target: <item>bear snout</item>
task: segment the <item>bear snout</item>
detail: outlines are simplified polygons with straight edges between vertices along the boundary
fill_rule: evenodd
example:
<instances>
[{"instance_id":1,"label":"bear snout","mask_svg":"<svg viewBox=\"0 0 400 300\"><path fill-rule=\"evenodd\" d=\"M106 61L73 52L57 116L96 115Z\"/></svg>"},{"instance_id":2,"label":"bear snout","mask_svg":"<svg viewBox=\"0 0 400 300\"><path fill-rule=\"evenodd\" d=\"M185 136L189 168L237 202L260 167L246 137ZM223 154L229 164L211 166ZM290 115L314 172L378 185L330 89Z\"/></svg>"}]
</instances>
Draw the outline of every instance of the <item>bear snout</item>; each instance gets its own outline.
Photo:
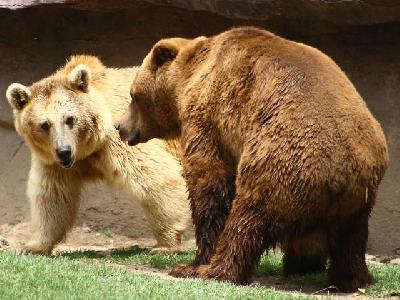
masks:
<instances>
[{"instance_id":1,"label":"bear snout","mask_svg":"<svg viewBox=\"0 0 400 300\"><path fill-rule=\"evenodd\" d=\"M70 160L72 152L70 146L62 146L56 149L56 153L58 157L61 161Z\"/></svg>"},{"instance_id":2,"label":"bear snout","mask_svg":"<svg viewBox=\"0 0 400 300\"><path fill-rule=\"evenodd\" d=\"M123 141L127 141L129 138L129 131L125 128L119 123L115 125L115 128L118 130L120 138Z\"/></svg>"},{"instance_id":3,"label":"bear snout","mask_svg":"<svg viewBox=\"0 0 400 300\"><path fill-rule=\"evenodd\" d=\"M73 159L72 158L72 151L70 146L62 146L56 149L56 154L59 159L61 163L64 167L70 167L72 164Z\"/></svg>"},{"instance_id":4,"label":"bear snout","mask_svg":"<svg viewBox=\"0 0 400 300\"><path fill-rule=\"evenodd\" d=\"M128 128L124 126L120 124L122 123L118 123L113 126L118 130L120 138L122 141L126 141L129 143L127 144L131 146L135 145L141 141L139 141L140 137L140 133L139 129L131 130L133 131L126 129Z\"/></svg>"},{"instance_id":5,"label":"bear snout","mask_svg":"<svg viewBox=\"0 0 400 300\"><path fill-rule=\"evenodd\" d=\"M136 130L132 138L130 140L129 138L128 145L130 146L134 146L142 141L140 140L141 136L141 135L139 130Z\"/></svg>"}]
</instances>

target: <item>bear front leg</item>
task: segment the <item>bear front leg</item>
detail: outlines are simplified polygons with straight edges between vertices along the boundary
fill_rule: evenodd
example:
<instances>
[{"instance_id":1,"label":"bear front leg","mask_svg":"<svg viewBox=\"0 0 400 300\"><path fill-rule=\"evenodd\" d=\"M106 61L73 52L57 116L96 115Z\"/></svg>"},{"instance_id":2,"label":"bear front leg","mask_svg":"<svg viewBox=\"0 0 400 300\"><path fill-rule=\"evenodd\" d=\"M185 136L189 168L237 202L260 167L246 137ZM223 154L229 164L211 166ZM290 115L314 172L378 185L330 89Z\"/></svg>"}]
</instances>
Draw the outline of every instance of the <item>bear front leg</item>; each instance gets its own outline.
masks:
<instances>
[{"instance_id":1,"label":"bear front leg","mask_svg":"<svg viewBox=\"0 0 400 300\"><path fill-rule=\"evenodd\" d=\"M73 178L56 172L46 172L46 166L39 171L31 170L28 182L28 193L31 209L31 224L33 231L33 239L24 244L21 249L21 253L29 253L45 255L50 255L53 248L57 243L63 240L67 232L72 226L75 220L79 206L80 198L80 183Z\"/></svg>"},{"instance_id":2,"label":"bear front leg","mask_svg":"<svg viewBox=\"0 0 400 300\"><path fill-rule=\"evenodd\" d=\"M336 286L341 292L353 292L368 285L373 283L373 277L369 272L367 267L365 255L368 236L368 220L371 209L370 207L365 207L358 213L341 222L338 228L335 228L330 239L330 265L328 272L329 284Z\"/></svg>"},{"instance_id":3,"label":"bear front leg","mask_svg":"<svg viewBox=\"0 0 400 300\"><path fill-rule=\"evenodd\" d=\"M258 262L262 254L268 245L268 236L269 226L272 222L267 213L260 204L261 199L257 199L257 191L253 196L251 190L241 194L238 190L233 203L232 209L218 243L215 255L212 257L210 265L198 267L198 278L213 279L220 281L228 281L237 284L245 284L249 283L249 279L252 271Z\"/></svg>"},{"instance_id":4,"label":"bear front leg","mask_svg":"<svg viewBox=\"0 0 400 300\"><path fill-rule=\"evenodd\" d=\"M272 181L275 177L269 177L270 173L265 173L265 160L257 160L257 156L263 159L265 157L254 155L251 151L251 155L242 155L238 168L236 184L236 191L231 210L211 261L210 265L206 266L202 266L198 268L198 278L211 279L222 281L228 281L237 284L245 284L249 283L251 273L260 259L262 253L272 245L276 244L277 239L282 238L283 229L286 225L274 208L279 198L270 187L275 185Z\"/></svg>"},{"instance_id":5,"label":"bear front leg","mask_svg":"<svg viewBox=\"0 0 400 300\"><path fill-rule=\"evenodd\" d=\"M225 224L235 192L235 174L229 166L223 161L218 150L212 142L206 137L200 134L195 134L195 139L191 140L186 144L184 157L182 161L184 175L188 188L193 220L195 228L196 244L197 247L195 260L191 265L177 266L169 273L173 276L178 277L195 277L197 266L204 264L209 264L211 257L215 251L216 244Z\"/></svg>"}]
</instances>

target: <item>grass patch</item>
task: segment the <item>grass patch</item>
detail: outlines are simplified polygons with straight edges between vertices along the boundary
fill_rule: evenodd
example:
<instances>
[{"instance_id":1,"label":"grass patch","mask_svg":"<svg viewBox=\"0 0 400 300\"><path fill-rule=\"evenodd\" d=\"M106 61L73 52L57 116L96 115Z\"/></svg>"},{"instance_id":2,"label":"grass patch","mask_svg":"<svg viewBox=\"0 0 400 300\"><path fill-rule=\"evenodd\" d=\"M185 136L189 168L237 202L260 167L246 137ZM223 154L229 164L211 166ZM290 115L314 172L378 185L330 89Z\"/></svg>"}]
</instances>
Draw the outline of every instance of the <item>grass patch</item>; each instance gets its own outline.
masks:
<instances>
[{"instance_id":1,"label":"grass patch","mask_svg":"<svg viewBox=\"0 0 400 300\"><path fill-rule=\"evenodd\" d=\"M109 262L127 265L137 264L162 269L168 268L178 264L189 263L194 259L195 251L187 251L179 253L153 253L146 249L135 247L124 251L117 251L105 256L92 251L79 252L64 254L63 256L68 259L74 259L87 262L91 260L102 262ZM400 266L388 265L370 265L369 268L377 282L366 289L366 294L370 296L377 297L396 296L400 295ZM316 290L326 287L327 283L327 273L316 273L302 276L292 276L288 278L282 278L282 282L294 285L296 290L310 289L310 287ZM281 276L282 272L282 253L271 252L267 255L263 255L259 264L255 271L255 276L261 277L270 276Z\"/></svg>"},{"instance_id":2,"label":"grass patch","mask_svg":"<svg viewBox=\"0 0 400 300\"><path fill-rule=\"evenodd\" d=\"M114 236L114 233L112 229L110 228L106 228L103 230L103 234L108 237L111 238Z\"/></svg>"},{"instance_id":3,"label":"grass patch","mask_svg":"<svg viewBox=\"0 0 400 300\"><path fill-rule=\"evenodd\" d=\"M255 275L258 276L274 276L281 275L282 273L282 254L278 252L269 252L268 255L264 254L261 258L260 262L255 271Z\"/></svg>"},{"instance_id":4,"label":"grass patch","mask_svg":"<svg viewBox=\"0 0 400 300\"><path fill-rule=\"evenodd\" d=\"M0 299L7 299L144 299L245 299L297 299L301 297L286 294L258 286L251 286L243 287L209 281L195 280L164 280L156 277L134 273L126 269L118 269L110 268L97 264L90 264L64 257L51 258L34 256L18 256L9 252L0 252ZM311 297L304 297L301 299L311 299Z\"/></svg>"},{"instance_id":5,"label":"grass patch","mask_svg":"<svg viewBox=\"0 0 400 300\"><path fill-rule=\"evenodd\" d=\"M194 260L195 254L194 250L178 252L179 253L153 253L148 249L135 246L129 249L114 251L105 255L104 253L96 251L81 251L62 254L62 257L70 259L76 259L87 262L91 260L94 260L102 262L108 262L126 265L144 265L156 268L163 269L171 267L180 264L187 264ZM255 272L256 276L280 275L282 272L282 255L279 253L271 253L268 255L263 255L261 259L260 263Z\"/></svg>"},{"instance_id":6,"label":"grass patch","mask_svg":"<svg viewBox=\"0 0 400 300\"><path fill-rule=\"evenodd\" d=\"M400 266L394 265L382 265L384 266L376 265L370 265L369 268L372 273L374 277L376 282L365 290L367 294L375 297L392 296L400 296Z\"/></svg>"}]
</instances>

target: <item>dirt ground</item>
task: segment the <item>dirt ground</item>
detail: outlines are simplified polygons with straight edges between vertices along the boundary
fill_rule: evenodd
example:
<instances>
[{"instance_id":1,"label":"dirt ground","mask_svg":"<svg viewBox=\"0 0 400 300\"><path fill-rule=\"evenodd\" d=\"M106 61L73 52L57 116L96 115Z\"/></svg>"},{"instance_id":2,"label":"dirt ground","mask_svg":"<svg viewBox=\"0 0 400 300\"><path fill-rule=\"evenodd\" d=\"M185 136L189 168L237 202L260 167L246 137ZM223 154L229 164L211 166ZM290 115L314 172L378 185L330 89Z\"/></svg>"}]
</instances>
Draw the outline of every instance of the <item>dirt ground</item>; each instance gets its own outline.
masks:
<instances>
[{"instance_id":1,"label":"dirt ground","mask_svg":"<svg viewBox=\"0 0 400 300\"><path fill-rule=\"evenodd\" d=\"M90 250L103 252L112 250L129 248L136 246L147 248L151 248L157 243L151 235L146 227L132 229L131 233L138 237L123 235L116 233L110 229L97 231L86 225L80 225L75 227L68 235L65 241L57 245L53 251L53 255L60 253ZM29 240L31 233L30 227L28 222L23 222L15 225L4 224L0 226L0 243L2 249L18 250L21 244ZM190 249L195 247L195 241L193 237L193 231L189 229L187 234L183 239L182 249Z\"/></svg>"}]
</instances>

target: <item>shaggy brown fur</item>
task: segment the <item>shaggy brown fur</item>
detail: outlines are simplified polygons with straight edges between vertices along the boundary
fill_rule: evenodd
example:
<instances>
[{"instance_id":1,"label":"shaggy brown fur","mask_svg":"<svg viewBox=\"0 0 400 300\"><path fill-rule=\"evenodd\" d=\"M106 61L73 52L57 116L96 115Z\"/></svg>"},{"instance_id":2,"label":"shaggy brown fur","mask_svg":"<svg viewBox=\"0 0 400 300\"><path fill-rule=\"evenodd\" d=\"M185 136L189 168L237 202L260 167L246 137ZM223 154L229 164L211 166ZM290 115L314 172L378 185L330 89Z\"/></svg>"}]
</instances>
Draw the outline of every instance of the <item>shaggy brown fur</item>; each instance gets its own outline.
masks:
<instances>
[{"instance_id":1,"label":"shaggy brown fur","mask_svg":"<svg viewBox=\"0 0 400 300\"><path fill-rule=\"evenodd\" d=\"M157 137L168 138L180 136L184 150L183 165L191 201L192 214L196 229L197 252L193 265L177 267L170 273L176 276L194 276L246 283L262 252L278 243L282 243L285 254L284 262L286 274L319 270L325 267L326 256L330 258L329 282L344 291L353 291L373 281L364 260L368 233L368 218L375 201L377 189L387 167L388 155L385 138L381 128L347 77L333 61L315 48L284 39L269 32L253 28L237 28L209 38L202 37L192 40L174 38L159 41L144 60L137 74L131 89L132 102L129 110L120 125L120 135L132 145Z\"/></svg>"}]
</instances>

